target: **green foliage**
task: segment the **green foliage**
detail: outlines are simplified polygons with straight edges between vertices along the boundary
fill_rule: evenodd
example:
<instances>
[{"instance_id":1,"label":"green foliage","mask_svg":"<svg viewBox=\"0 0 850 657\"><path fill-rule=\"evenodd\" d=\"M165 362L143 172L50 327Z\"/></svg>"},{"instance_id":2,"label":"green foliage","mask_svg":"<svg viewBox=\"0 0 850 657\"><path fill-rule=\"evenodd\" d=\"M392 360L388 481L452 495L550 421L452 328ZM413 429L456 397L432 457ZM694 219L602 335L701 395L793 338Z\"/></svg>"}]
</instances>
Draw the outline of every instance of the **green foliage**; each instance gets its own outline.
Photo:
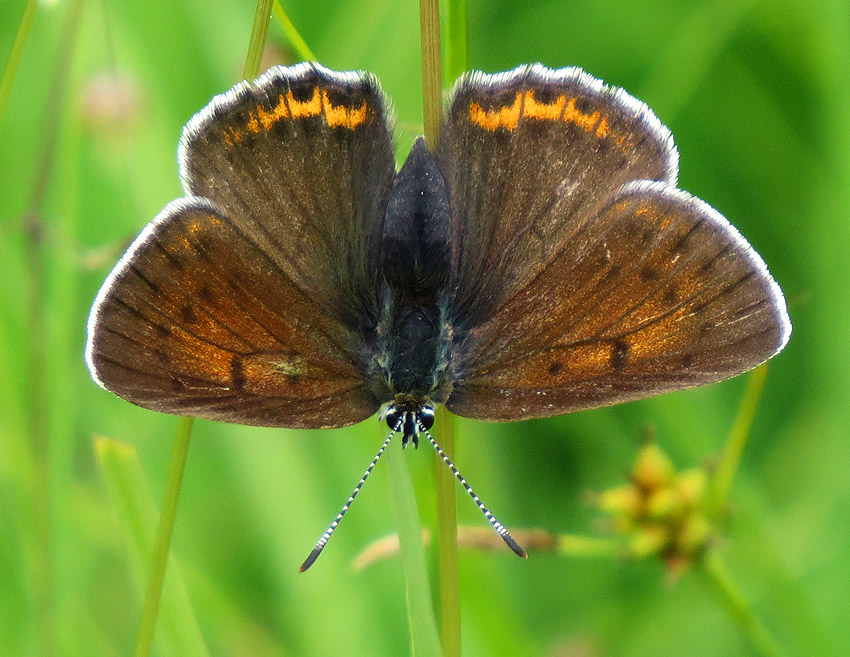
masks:
<instances>
[{"instance_id":1,"label":"green foliage","mask_svg":"<svg viewBox=\"0 0 850 657\"><path fill-rule=\"evenodd\" d=\"M78 21L67 21L69 0L39 4L0 125L0 624L3 654L130 655L135 644L142 601L120 511L98 466L91 436L102 434L134 446L154 499L161 500L176 420L131 406L91 383L82 358L86 317L95 292L127 243L180 190L174 153L182 125L212 97L242 76L255 5L241 0L85 3ZM641 2L525 3L477 0L468 4L469 66L497 72L533 60L552 66L576 65L646 101L675 134L681 156L681 186L715 205L750 239L785 290L795 331L787 350L772 363L741 466L729 493L732 512L722 549L724 562L744 596L787 654L850 655L850 525L845 517L850 506L850 369L847 246L850 242L850 31L844 0ZM351 429L320 432L269 430L196 422L172 548L210 655L404 655L410 645L400 561L388 558L354 574L350 560L372 540L395 531L386 464L381 463L319 562L304 576L296 571L382 441L383 431L373 420ZM536 553L524 562L506 550L461 552L459 566L464 655L729 656L752 654L745 641L693 572L667 588L662 564ZM651 422L664 452L682 469L702 465L722 449L746 383L741 379L695 391L543 421L502 426L459 420L455 462L511 531L540 527L555 533L599 534L582 494L622 483L639 449L641 427ZM289 17L320 62L337 69L369 69L378 74L397 111L398 152L405 152L422 126L418 7L414 2L284 2ZM431 453L406 452L426 524L434 512ZM0 2L0 69L6 65L27 3ZM272 19L267 63L294 61L280 24ZM461 525L481 525L479 512L464 495L457 497ZM41 229L36 250L23 229L25 217ZM79 29L71 56L63 59L68 29ZM65 66L60 85L50 81Z\"/></svg>"}]
</instances>

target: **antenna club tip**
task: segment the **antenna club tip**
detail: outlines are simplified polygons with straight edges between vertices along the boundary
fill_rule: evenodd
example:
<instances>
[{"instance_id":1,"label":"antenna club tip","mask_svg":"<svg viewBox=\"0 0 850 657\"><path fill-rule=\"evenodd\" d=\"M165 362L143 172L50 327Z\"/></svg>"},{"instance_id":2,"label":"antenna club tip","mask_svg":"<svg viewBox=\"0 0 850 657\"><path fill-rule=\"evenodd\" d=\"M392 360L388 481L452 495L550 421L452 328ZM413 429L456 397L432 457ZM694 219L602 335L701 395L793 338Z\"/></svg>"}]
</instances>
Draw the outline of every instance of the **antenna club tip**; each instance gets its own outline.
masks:
<instances>
[{"instance_id":1,"label":"antenna club tip","mask_svg":"<svg viewBox=\"0 0 850 657\"><path fill-rule=\"evenodd\" d=\"M302 573L309 569L317 559L323 549L316 547L305 560L299 568L299 572Z\"/></svg>"}]
</instances>

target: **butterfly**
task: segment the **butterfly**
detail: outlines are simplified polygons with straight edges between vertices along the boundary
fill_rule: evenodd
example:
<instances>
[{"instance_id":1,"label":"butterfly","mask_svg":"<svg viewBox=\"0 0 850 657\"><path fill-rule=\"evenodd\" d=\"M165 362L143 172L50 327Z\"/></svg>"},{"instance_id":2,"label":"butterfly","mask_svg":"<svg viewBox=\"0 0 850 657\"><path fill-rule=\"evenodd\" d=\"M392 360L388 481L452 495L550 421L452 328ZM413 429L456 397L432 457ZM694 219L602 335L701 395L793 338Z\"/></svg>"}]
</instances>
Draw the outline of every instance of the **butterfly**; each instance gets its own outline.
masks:
<instances>
[{"instance_id":1,"label":"butterfly","mask_svg":"<svg viewBox=\"0 0 850 657\"><path fill-rule=\"evenodd\" d=\"M789 340L790 324L783 295L758 254L726 219L706 203L677 188L678 156L671 134L646 105L576 68L552 70L535 63L494 75L471 71L457 81L447 103L440 143L432 153L420 137L397 172L389 105L374 75L358 72L337 73L314 63L272 68L254 82L243 82L215 98L185 126L178 150L184 197L169 203L135 240L100 289L88 322L87 362L95 382L128 401L152 410L251 425L302 428L344 427L381 412L391 431L366 476L397 431L415 444L423 432L516 553L523 552L474 494L429 433L438 403L461 416L494 422L545 417L633 400L719 381L750 369L779 352ZM316 558L349 504L317 544Z\"/></svg>"}]
</instances>

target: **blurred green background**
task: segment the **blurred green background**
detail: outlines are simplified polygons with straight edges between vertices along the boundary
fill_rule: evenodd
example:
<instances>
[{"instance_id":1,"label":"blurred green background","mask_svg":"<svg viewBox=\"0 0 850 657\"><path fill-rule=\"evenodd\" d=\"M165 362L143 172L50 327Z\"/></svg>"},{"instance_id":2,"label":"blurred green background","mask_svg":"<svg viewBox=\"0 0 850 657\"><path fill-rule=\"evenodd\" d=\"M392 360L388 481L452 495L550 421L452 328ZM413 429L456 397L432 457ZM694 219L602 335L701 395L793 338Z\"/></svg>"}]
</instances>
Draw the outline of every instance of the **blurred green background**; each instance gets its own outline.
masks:
<instances>
[{"instance_id":1,"label":"blurred green background","mask_svg":"<svg viewBox=\"0 0 850 657\"><path fill-rule=\"evenodd\" d=\"M141 609L125 528L96 461L93 434L132 444L157 503L161 500L175 419L126 404L91 383L83 359L86 317L97 289L127 244L166 203L181 194L174 152L183 124L215 94L227 89L241 74L254 12L251 0L176 0L172 2L83 2L78 21L67 21L71 0L40 2L0 131L0 655L130 655ZM788 348L773 363L732 496L733 515L722 552L756 611L789 655L850 655L850 383L848 251L850 232L850 17L846 0L770 0L517 2L469 0L469 66L495 72L536 60L553 67L576 65L646 101L674 132L681 156L681 187L705 199L729 217L762 255L786 293L795 330ZM390 558L355 574L350 562L365 545L394 531L386 470L380 465L329 548L309 574L296 569L346 497L379 445L383 432L371 421L350 429L319 432L272 430L196 422L173 548L204 640L212 655L403 655L409 653L404 584L398 562ZM670 587L662 564L538 554L524 562L505 550L460 554L464 654L571 657L752 654L727 615L691 572ZM747 376L707 388L546 421L497 425L461 420L457 464L507 526L599 535L598 517L583 495L625 481L646 424L654 426L660 443L682 469L707 462L725 443ZM414 2L305 0L283 4L321 63L336 69L367 69L377 73L397 109L399 151L405 151L422 124L417 6ZM425 517L433 512L431 454L424 448L407 454ZM24 9L24 1L0 2L0 55L4 66ZM268 63L295 61L279 23L271 22ZM485 521L466 497L457 498L460 523L481 527ZM24 225L37 226L42 246L33 252Z\"/></svg>"}]
</instances>

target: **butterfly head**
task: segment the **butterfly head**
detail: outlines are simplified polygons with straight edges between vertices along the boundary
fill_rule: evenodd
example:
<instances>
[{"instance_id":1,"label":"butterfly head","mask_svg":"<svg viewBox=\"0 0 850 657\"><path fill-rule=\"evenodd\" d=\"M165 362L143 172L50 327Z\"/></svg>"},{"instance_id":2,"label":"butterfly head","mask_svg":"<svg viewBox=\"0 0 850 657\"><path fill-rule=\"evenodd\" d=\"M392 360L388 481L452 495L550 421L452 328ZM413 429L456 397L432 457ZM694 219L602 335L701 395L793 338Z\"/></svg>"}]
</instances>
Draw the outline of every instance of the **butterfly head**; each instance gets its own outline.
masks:
<instances>
[{"instance_id":1,"label":"butterfly head","mask_svg":"<svg viewBox=\"0 0 850 657\"><path fill-rule=\"evenodd\" d=\"M395 432L402 432L402 444L406 447L408 442L412 441L414 448L418 448L418 439L420 431L427 431L434 425L435 413L433 406L427 404L418 406L407 403L393 403L387 408L384 416L388 426Z\"/></svg>"}]
</instances>

